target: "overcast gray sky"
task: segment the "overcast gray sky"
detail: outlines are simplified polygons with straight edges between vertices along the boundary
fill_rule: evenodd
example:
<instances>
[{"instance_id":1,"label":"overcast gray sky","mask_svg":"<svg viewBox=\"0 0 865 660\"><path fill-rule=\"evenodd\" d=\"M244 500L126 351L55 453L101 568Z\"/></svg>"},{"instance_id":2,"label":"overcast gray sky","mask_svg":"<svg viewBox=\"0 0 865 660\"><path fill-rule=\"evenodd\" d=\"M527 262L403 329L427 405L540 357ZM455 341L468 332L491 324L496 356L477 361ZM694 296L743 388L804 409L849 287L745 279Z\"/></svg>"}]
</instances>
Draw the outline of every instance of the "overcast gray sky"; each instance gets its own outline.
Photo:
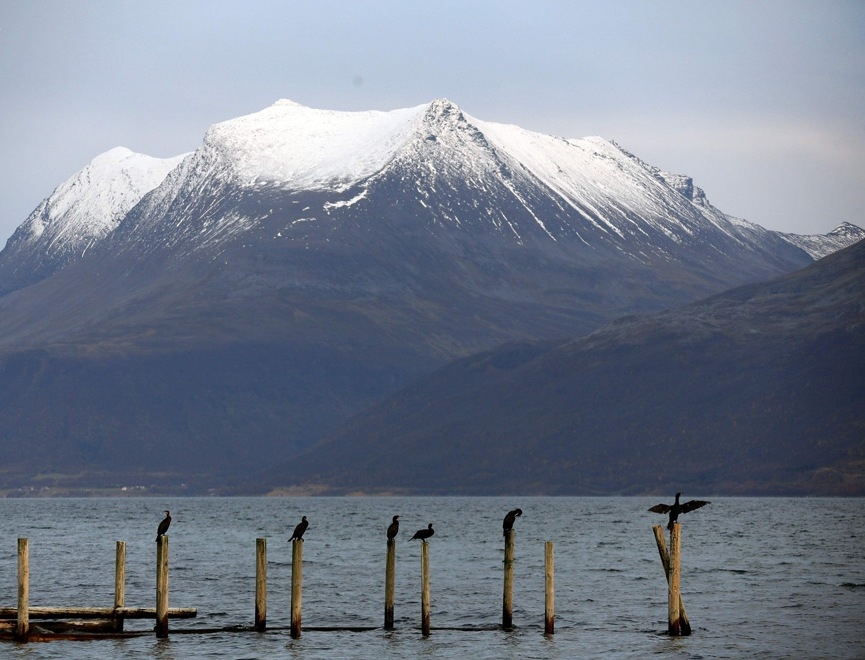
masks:
<instances>
[{"instance_id":1,"label":"overcast gray sky","mask_svg":"<svg viewBox=\"0 0 865 660\"><path fill-rule=\"evenodd\" d=\"M860 0L577 1L447 0L292 1L0 0L0 246L51 190L99 154L117 145L162 158L196 149L210 124L260 110L283 97L316 108L355 110L404 108L445 96L474 116L565 137L604 136L662 169L690 175L719 209L772 229L822 234L845 220L865 227L865 3Z\"/></svg>"}]
</instances>

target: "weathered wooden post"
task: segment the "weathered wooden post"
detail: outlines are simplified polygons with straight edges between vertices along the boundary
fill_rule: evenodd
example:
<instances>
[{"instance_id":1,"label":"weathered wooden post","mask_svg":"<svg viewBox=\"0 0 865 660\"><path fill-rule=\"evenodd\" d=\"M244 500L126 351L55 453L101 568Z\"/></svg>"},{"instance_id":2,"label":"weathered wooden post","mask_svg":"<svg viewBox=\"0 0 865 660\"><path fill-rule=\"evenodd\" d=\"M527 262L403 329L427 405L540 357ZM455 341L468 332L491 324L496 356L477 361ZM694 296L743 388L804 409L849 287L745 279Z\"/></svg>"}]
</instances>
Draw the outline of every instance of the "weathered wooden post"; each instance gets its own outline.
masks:
<instances>
[{"instance_id":1,"label":"weathered wooden post","mask_svg":"<svg viewBox=\"0 0 865 660\"><path fill-rule=\"evenodd\" d=\"M514 529L510 529L504 531L504 541L505 545L504 556L504 575L503 596L502 625L503 629L508 630L512 628L513 605L514 558L515 534Z\"/></svg>"},{"instance_id":2,"label":"weathered wooden post","mask_svg":"<svg viewBox=\"0 0 865 660\"><path fill-rule=\"evenodd\" d=\"M680 524L676 522L672 524L670 539L670 568L668 596L668 634L672 636L681 636L682 630L679 605L680 601L680 541L681 537L680 530Z\"/></svg>"},{"instance_id":3,"label":"weathered wooden post","mask_svg":"<svg viewBox=\"0 0 865 660\"><path fill-rule=\"evenodd\" d=\"M116 541L116 548L115 573L115 588L114 603L115 615L113 618L115 631L122 632L124 627L124 617L116 615L116 610L125 606L126 549L126 545L125 541Z\"/></svg>"},{"instance_id":4,"label":"weathered wooden post","mask_svg":"<svg viewBox=\"0 0 865 660\"><path fill-rule=\"evenodd\" d=\"M262 632L266 630L267 590L267 559L266 538L256 538L256 579L255 602L255 630Z\"/></svg>"},{"instance_id":5,"label":"weathered wooden post","mask_svg":"<svg viewBox=\"0 0 865 660\"><path fill-rule=\"evenodd\" d=\"M653 529L659 553L663 566L667 580L669 581L670 573L670 559L665 540L664 528L660 525L655 525ZM680 594L679 599L679 615L681 622L681 634L684 636L691 634L691 627L685 609L684 604Z\"/></svg>"},{"instance_id":6,"label":"weathered wooden post","mask_svg":"<svg viewBox=\"0 0 865 660\"><path fill-rule=\"evenodd\" d=\"M292 540L292 572L291 595L291 614L290 633L291 637L296 639L301 637L302 609L302 559L303 541L299 539Z\"/></svg>"},{"instance_id":7,"label":"weathered wooden post","mask_svg":"<svg viewBox=\"0 0 865 660\"><path fill-rule=\"evenodd\" d=\"M429 559L429 544L425 541L421 541L421 573L422 591L421 595L422 623L422 635L427 638L430 634L430 582Z\"/></svg>"},{"instance_id":8,"label":"weathered wooden post","mask_svg":"<svg viewBox=\"0 0 865 660\"><path fill-rule=\"evenodd\" d=\"M157 538L157 565L156 588L156 621L155 630L157 638L164 638L168 637L168 609L169 595L168 574L169 540L167 536L160 534Z\"/></svg>"},{"instance_id":9,"label":"weathered wooden post","mask_svg":"<svg viewBox=\"0 0 865 660\"><path fill-rule=\"evenodd\" d=\"M396 538L387 539L386 573L385 580L385 599L384 626L385 630L393 630L394 626L395 575L396 551Z\"/></svg>"},{"instance_id":10,"label":"weathered wooden post","mask_svg":"<svg viewBox=\"0 0 865 660\"><path fill-rule=\"evenodd\" d=\"M17 613L16 640L23 642L28 641L29 635L29 544L28 538L18 538L18 590Z\"/></svg>"},{"instance_id":11,"label":"weathered wooden post","mask_svg":"<svg viewBox=\"0 0 865 660\"><path fill-rule=\"evenodd\" d=\"M545 634L554 634L555 607L554 584L554 543L548 540L545 544L545 624L544 626Z\"/></svg>"}]
</instances>

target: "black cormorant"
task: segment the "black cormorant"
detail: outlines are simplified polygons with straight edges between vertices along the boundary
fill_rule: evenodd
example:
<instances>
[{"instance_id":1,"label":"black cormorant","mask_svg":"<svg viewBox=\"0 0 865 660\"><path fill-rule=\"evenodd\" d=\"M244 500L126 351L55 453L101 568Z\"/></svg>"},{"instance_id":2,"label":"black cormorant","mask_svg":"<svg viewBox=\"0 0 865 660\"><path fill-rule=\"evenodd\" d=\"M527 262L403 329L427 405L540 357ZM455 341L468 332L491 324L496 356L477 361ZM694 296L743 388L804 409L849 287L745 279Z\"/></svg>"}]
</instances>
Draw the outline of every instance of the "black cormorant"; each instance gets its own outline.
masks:
<instances>
[{"instance_id":1,"label":"black cormorant","mask_svg":"<svg viewBox=\"0 0 865 660\"><path fill-rule=\"evenodd\" d=\"M433 525L434 524L430 523L427 529L418 530L410 540L418 539L424 542L434 534Z\"/></svg>"},{"instance_id":2,"label":"black cormorant","mask_svg":"<svg viewBox=\"0 0 865 660\"><path fill-rule=\"evenodd\" d=\"M292 535L287 541L302 540L303 535L308 527L308 521L306 516L302 516L302 520L295 528Z\"/></svg>"},{"instance_id":3,"label":"black cormorant","mask_svg":"<svg viewBox=\"0 0 865 660\"><path fill-rule=\"evenodd\" d=\"M389 540L393 539L397 536L399 528L399 522L400 516L398 515L394 515L392 521L392 523L388 526L387 531L387 539Z\"/></svg>"},{"instance_id":4,"label":"black cormorant","mask_svg":"<svg viewBox=\"0 0 865 660\"><path fill-rule=\"evenodd\" d=\"M507 532L512 529L516 518L522 515L522 510L518 508L509 511L506 515L503 521L503 534L507 536Z\"/></svg>"},{"instance_id":5,"label":"black cormorant","mask_svg":"<svg viewBox=\"0 0 865 660\"><path fill-rule=\"evenodd\" d=\"M167 531L171 523L172 519L168 510L165 510L166 517L161 521L158 527L156 540L158 541L160 536L163 536Z\"/></svg>"},{"instance_id":6,"label":"black cormorant","mask_svg":"<svg viewBox=\"0 0 865 660\"><path fill-rule=\"evenodd\" d=\"M647 510L660 514L669 513L668 529L672 529L673 523L677 521L679 514L683 514L694 510L711 503L708 501L693 500L680 504L679 500L682 493L676 493L674 505L658 504Z\"/></svg>"}]
</instances>

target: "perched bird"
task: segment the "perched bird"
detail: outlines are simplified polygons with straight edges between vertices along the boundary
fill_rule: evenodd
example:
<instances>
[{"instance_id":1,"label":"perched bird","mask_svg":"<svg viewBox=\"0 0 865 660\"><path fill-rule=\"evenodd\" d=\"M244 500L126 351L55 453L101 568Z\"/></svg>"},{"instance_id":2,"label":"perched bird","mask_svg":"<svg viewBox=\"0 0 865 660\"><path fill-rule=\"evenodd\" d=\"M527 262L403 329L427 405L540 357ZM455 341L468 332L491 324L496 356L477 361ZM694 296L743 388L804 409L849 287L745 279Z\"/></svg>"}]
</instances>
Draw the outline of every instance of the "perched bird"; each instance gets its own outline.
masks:
<instances>
[{"instance_id":1,"label":"perched bird","mask_svg":"<svg viewBox=\"0 0 865 660\"><path fill-rule=\"evenodd\" d=\"M308 521L306 516L302 516L302 520L295 528L292 535L287 541L302 540L303 535L308 527Z\"/></svg>"},{"instance_id":2,"label":"perched bird","mask_svg":"<svg viewBox=\"0 0 865 660\"><path fill-rule=\"evenodd\" d=\"M388 526L387 531L387 539L389 540L393 539L397 536L399 528L399 522L400 516L398 515L394 515L392 521L392 523Z\"/></svg>"},{"instance_id":3,"label":"perched bird","mask_svg":"<svg viewBox=\"0 0 865 660\"><path fill-rule=\"evenodd\" d=\"M667 505L662 503L651 507L648 511L662 514L669 513L668 529L672 530L673 523L677 521L679 514L683 514L705 506L711 502L707 501L693 500L680 504L680 500L681 493L676 493L674 505Z\"/></svg>"},{"instance_id":4,"label":"perched bird","mask_svg":"<svg viewBox=\"0 0 865 660\"><path fill-rule=\"evenodd\" d=\"M414 535L410 540L418 539L424 542L434 534L433 525L434 524L430 523L427 529L423 529L416 531Z\"/></svg>"},{"instance_id":5,"label":"perched bird","mask_svg":"<svg viewBox=\"0 0 865 660\"><path fill-rule=\"evenodd\" d=\"M166 517L161 521L158 527L156 540L158 541L160 536L165 535L171 523L172 519L168 510L165 510Z\"/></svg>"},{"instance_id":6,"label":"perched bird","mask_svg":"<svg viewBox=\"0 0 865 660\"><path fill-rule=\"evenodd\" d=\"M518 508L508 512L505 517L503 521L503 533L506 537L508 531L512 530L516 517L522 516L522 510Z\"/></svg>"}]
</instances>

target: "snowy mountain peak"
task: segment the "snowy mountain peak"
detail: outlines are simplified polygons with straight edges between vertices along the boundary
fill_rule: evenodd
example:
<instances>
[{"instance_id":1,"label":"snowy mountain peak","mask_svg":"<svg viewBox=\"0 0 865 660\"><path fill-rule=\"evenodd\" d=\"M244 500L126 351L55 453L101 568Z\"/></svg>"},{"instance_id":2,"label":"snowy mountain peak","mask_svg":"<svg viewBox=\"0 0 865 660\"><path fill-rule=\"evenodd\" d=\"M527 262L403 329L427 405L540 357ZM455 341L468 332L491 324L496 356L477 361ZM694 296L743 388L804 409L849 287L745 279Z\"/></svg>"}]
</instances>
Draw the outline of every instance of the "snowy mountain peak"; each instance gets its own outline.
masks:
<instances>
[{"instance_id":1,"label":"snowy mountain peak","mask_svg":"<svg viewBox=\"0 0 865 660\"><path fill-rule=\"evenodd\" d=\"M146 194L156 188L186 155L163 159L156 158L134 152L124 147L116 147L97 156L78 172L56 188L30 215L11 236L2 254L0 265L4 278L1 289L16 285L15 268L11 273L6 270L7 264L26 254L41 262L51 262L54 268L80 257L90 246L110 233L135 204Z\"/></svg>"},{"instance_id":2,"label":"snowy mountain peak","mask_svg":"<svg viewBox=\"0 0 865 660\"><path fill-rule=\"evenodd\" d=\"M0 256L0 294L57 271L109 234L118 238L111 246L182 247L184 254L221 247L277 216L285 223L275 234L303 242L324 217L338 232L343 213L356 217L374 205L397 210L399 224L412 217L424 228L504 237L513 244L573 242L598 254L605 250L642 262L674 262L679 256L705 252L723 262L744 249L760 256L777 251L779 239L818 257L852 242L858 227L841 225L829 238L777 234L714 209L690 176L667 173L646 163L613 142L599 137L564 139L505 124L477 120L445 97L422 105L388 111L341 111L314 109L285 98L260 111L212 125L194 155L159 160L119 147L100 155L52 193L17 230ZM315 204L279 210L283 193L312 193ZM379 212L369 222L384 222Z\"/></svg>"},{"instance_id":3,"label":"snowy mountain peak","mask_svg":"<svg viewBox=\"0 0 865 660\"><path fill-rule=\"evenodd\" d=\"M29 217L9 241L36 240L46 234L52 243L63 236L65 243L87 243L110 232L128 211L148 192L157 187L184 156L162 159L136 153L124 147L117 147L97 156L81 170L59 186Z\"/></svg>"},{"instance_id":4,"label":"snowy mountain peak","mask_svg":"<svg viewBox=\"0 0 865 660\"><path fill-rule=\"evenodd\" d=\"M843 222L826 235L829 237L844 239L852 238L857 241L865 238L865 230L848 222Z\"/></svg>"},{"instance_id":5,"label":"snowy mountain peak","mask_svg":"<svg viewBox=\"0 0 865 660\"><path fill-rule=\"evenodd\" d=\"M830 232L824 235L803 235L788 233L780 234L786 241L802 249L815 259L820 259L848 246L865 239L865 230L848 222L843 222Z\"/></svg>"},{"instance_id":6,"label":"snowy mountain peak","mask_svg":"<svg viewBox=\"0 0 865 660\"><path fill-rule=\"evenodd\" d=\"M461 110L456 104L445 98L441 98L433 101L428 105L424 116L424 121L429 123L436 124L442 121L464 121L465 118Z\"/></svg>"},{"instance_id":7,"label":"snowy mountain peak","mask_svg":"<svg viewBox=\"0 0 865 660\"><path fill-rule=\"evenodd\" d=\"M264 110L214 125L209 129L205 138L205 148L213 150L230 165L232 172L242 184L273 183L292 189L339 189L380 170L409 136L411 120L424 110L425 106L387 112L375 111L334 111L313 109L291 101L281 100Z\"/></svg>"}]
</instances>

